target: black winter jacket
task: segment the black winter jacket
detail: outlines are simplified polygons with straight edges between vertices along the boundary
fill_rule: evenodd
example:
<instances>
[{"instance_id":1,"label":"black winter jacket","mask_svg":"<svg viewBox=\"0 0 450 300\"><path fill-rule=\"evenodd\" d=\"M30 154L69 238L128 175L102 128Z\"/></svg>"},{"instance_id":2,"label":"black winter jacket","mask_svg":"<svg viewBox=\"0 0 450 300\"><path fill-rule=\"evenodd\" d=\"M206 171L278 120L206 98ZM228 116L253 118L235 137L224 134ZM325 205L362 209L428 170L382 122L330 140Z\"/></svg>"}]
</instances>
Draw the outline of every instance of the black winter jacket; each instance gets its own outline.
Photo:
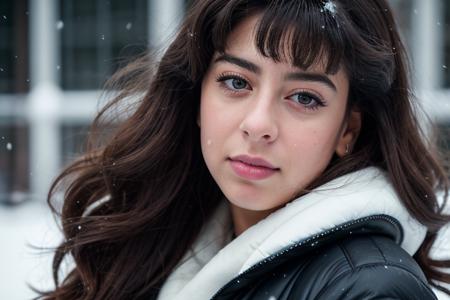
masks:
<instances>
[{"instance_id":1,"label":"black winter jacket","mask_svg":"<svg viewBox=\"0 0 450 300\"><path fill-rule=\"evenodd\" d=\"M402 235L401 228L396 220L388 216L380 215L361 219L347 223L298 243L273 255L256 265L228 283L212 298L216 300L234 299L251 300L286 300L290 299L303 300L331 300L344 299L348 300L391 299L418 300L437 299L427 284L425 276L413 258L397 245Z\"/></svg>"}]
</instances>

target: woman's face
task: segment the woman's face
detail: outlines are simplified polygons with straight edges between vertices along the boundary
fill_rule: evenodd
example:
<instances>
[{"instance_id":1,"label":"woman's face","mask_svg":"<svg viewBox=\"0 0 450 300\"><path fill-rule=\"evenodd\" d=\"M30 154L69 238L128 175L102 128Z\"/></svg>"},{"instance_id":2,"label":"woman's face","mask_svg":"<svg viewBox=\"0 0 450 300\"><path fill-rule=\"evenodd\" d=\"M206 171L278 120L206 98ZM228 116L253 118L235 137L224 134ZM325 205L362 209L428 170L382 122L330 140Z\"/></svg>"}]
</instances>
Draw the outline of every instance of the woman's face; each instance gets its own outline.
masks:
<instances>
[{"instance_id":1,"label":"woman's face","mask_svg":"<svg viewBox=\"0 0 450 300\"><path fill-rule=\"evenodd\" d=\"M226 197L233 205L247 210L258 211L272 210L286 203L324 171L335 151L343 155L346 139L350 139L346 133L347 123L344 119L349 85L347 77L342 70L333 75L326 75L322 66L317 65L307 70L297 68L286 62L276 62L261 55L254 46L253 31L259 16L246 18L229 36L225 53L221 54L216 53L202 82L200 112L198 122L200 127L202 152L208 169Z\"/></svg>"}]
</instances>

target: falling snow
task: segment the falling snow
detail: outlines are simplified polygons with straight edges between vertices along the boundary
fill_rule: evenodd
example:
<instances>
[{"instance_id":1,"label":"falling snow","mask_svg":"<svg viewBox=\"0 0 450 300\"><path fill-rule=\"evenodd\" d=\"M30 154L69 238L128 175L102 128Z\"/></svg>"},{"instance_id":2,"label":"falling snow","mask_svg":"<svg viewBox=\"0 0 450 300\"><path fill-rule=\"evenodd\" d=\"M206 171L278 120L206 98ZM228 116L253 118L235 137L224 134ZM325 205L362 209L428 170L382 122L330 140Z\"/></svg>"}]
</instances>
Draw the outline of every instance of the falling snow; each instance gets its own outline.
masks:
<instances>
[{"instance_id":1,"label":"falling snow","mask_svg":"<svg viewBox=\"0 0 450 300\"><path fill-rule=\"evenodd\" d=\"M56 23L56 26L57 30L60 30L64 28L64 22L60 20Z\"/></svg>"},{"instance_id":2,"label":"falling snow","mask_svg":"<svg viewBox=\"0 0 450 300\"><path fill-rule=\"evenodd\" d=\"M325 2L323 7L324 11L327 11L334 15L336 14L336 5L333 1L329 0L330 1Z\"/></svg>"},{"instance_id":3,"label":"falling snow","mask_svg":"<svg viewBox=\"0 0 450 300\"><path fill-rule=\"evenodd\" d=\"M128 22L125 27L128 31L129 30L132 28L132 23L130 22Z\"/></svg>"},{"instance_id":4,"label":"falling snow","mask_svg":"<svg viewBox=\"0 0 450 300\"><path fill-rule=\"evenodd\" d=\"M11 151L13 148L12 144L8 142L6 145L6 149L9 151Z\"/></svg>"}]
</instances>

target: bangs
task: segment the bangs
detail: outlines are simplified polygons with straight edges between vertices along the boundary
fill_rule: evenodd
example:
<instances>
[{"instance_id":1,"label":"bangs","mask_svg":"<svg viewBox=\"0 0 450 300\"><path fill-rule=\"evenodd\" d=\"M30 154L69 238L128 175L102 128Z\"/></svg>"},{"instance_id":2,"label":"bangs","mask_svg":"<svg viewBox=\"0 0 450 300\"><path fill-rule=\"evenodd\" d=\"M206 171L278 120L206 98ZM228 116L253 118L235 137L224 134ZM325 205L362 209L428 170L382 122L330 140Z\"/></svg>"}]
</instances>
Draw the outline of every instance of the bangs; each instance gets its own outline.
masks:
<instances>
[{"instance_id":1,"label":"bangs","mask_svg":"<svg viewBox=\"0 0 450 300\"><path fill-rule=\"evenodd\" d=\"M276 1L230 1L221 14L217 17L215 25L212 31L213 45L216 51L224 52L226 47L226 40L230 32L245 18L255 14L262 14L255 30L254 41L256 47L261 54L276 61L285 61L295 66L305 70L316 64L324 65L326 73L333 74L338 71L344 55L345 43L344 36L338 18L338 7L331 1L311 0L299 1L280 0Z\"/></svg>"}]
</instances>

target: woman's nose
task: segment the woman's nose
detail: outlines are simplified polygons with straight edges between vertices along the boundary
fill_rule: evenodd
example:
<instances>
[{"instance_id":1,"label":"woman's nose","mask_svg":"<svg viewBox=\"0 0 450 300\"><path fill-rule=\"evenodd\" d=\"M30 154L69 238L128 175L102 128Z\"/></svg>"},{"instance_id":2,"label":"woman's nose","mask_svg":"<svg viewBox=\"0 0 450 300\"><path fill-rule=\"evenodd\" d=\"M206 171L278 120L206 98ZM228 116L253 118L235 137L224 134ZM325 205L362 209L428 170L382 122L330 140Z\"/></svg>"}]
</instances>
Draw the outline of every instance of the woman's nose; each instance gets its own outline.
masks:
<instances>
[{"instance_id":1,"label":"woman's nose","mask_svg":"<svg viewBox=\"0 0 450 300\"><path fill-rule=\"evenodd\" d=\"M261 100L259 101L255 101L249 104L249 106L239 127L243 133L245 138L253 142L261 142L268 143L272 142L277 139L278 133L278 127L276 123L275 116L275 112L273 107L266 101Z\"/></svg>"}]
</instances>

